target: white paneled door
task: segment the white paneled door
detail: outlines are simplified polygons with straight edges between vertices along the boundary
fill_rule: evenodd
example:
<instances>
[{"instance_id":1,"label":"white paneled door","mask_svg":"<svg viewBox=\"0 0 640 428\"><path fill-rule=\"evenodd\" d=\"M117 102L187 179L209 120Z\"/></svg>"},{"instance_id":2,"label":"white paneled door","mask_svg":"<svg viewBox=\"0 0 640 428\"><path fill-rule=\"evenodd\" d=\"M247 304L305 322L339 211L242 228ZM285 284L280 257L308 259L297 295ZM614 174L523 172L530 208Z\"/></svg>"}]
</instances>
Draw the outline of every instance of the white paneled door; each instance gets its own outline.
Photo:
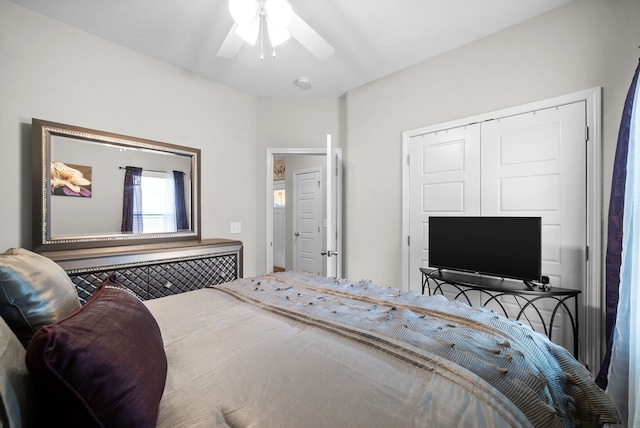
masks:
<instances>
[{"instance_id":1,"label":"white paneled door","mask_svg":"<svg viewBox=\"0 0 640 428\"><path fill-rule=\"evenodd\" d=\"M542 220L542 273L549 277L551 286L585 290L587 263L586 139L585 102L570 104L487 122L482 125L481 167L482 171L482 214L490 216L539 216ZM560 311L552 333L553 341L571 349L572 332L564 311ZM529 321L541 332L537 313L528 311ZM542 308L542 316L548 320L551 316L551 306ZM507 301L515 312L519 310L517 302ZM584 312L578 316L584 320Z\"/></svg>"},{"instance_id":2,"label":"white paneled door","mask_svg":"<svg viewBox=\"0 0 640 428\"><path fill-rule=\"evenodd\" d=\"M426 134L411 139L410 146L410 212L411 216L410 229L410 290L419 290L421 285L420 267L428 267L428 216L459 215L480 215L480 125L476 124L434 133Z\"/></svg>"},{"instance_id":3,"label":"white paneled door","mask_svg":"<svg viewBox=\"0 0 640 428\"><path fill-rule=\"evenodd\" d=\"M322 261L321 257L322 239L321 229L323 222L322 194L321 189L322 178L320 169L294 171L294 216L295 220L294 235L294 271L308 272L320 275L322 271Z\"/></svg>"},{"instance_id":4,"label":"white paneled door","mask_svg":"<svg viewBox=\"0 0 640 428\"><path fill-rule=\"evenodd\" d=\"M585 102L571 104L482 123L482 148L481 152L482 186L482 215L493 216L538 216L542 218L542 274L549 276L552 285L565 288L582 289L585 282L586 260L586 142Z\"/></svg>"}]
</instances>

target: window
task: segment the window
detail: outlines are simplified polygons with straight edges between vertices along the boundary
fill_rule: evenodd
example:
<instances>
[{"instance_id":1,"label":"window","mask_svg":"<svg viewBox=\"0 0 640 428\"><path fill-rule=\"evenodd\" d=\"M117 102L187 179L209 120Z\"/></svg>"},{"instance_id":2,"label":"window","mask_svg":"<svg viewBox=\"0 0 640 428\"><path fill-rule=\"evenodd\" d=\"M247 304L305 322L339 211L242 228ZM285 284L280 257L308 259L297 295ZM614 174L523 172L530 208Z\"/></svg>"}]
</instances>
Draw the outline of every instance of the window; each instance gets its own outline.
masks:
<instances>
[{"instance_id":1,"label":"window","mask_svg":"<svg viewBox=\"0 0 640 428\"><path fill-rule=\"evenodd\" d=\"M284 208L286 205L286 198L285 189L274 189L274 208Z\"/></svg>"},{"instance_id":2,"label":"window","mask_svg":"<svg viewBox=\"0 0 640 428\"><path fill-rule=\"evenodd\" d=\"M143 229L145 233L152 233L175 232L176 228L175 195L173 177L171 173L167 174L163 173L148 171L143 171L141 179L142 195L142 207Z\"/></svg>"}]
</instances>

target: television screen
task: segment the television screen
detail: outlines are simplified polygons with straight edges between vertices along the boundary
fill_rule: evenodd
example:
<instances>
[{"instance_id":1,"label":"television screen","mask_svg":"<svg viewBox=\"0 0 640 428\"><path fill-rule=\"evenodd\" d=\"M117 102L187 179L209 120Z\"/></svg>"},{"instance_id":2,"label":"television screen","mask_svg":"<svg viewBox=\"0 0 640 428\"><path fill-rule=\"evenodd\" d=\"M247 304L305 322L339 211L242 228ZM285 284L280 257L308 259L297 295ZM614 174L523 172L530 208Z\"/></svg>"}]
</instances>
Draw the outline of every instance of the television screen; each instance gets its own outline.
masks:
<instances>
[{"instance_id":1,"label":"television screen","mask_svg":"<svg viewBox=\"0 0 640 428\"><path fill-rule=\"evenodd\" d=\"M529 281L541 281L541 217L463 217L429 217L429 235L428 239L429 265L434 268L448 269Z\"/></svg>"}]
</instances>

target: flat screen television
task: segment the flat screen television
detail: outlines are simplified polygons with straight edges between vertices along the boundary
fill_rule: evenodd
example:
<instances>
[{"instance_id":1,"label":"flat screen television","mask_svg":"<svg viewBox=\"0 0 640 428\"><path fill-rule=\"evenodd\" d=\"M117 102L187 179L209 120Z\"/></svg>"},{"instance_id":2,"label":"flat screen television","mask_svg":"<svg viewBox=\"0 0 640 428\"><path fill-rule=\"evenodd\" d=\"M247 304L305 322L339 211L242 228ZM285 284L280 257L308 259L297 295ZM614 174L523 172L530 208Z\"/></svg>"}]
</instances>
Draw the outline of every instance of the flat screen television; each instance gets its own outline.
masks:
<instances>
[{"instance_id":1,"label":"flat screen television","mask_svg":"<svg viewBox=\"0 0 640 428\"><path fill-rule=\"evenodd\" d=\"M541 217L479 217L463 216L445 217L435 216L429 218L429 232L428 239L429 265L434 268L454 270L527 281L541 281Z\"/></svg>"}]
</instances>

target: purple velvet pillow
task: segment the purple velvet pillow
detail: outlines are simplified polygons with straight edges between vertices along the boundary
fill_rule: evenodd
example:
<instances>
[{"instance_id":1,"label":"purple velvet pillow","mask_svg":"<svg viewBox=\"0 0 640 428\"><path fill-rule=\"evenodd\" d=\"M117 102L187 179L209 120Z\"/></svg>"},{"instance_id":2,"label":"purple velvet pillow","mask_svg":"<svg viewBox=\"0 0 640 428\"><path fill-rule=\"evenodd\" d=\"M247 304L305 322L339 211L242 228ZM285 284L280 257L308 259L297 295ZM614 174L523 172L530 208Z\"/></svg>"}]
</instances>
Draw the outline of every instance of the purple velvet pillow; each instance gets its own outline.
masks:
<instances>
[{"instance_id":1,"label":"purple velvet pillow","mask_svg":"<svg viewBox=\"0 0 640 428\"><path fill-rule=\"evenodd\" d=\"M36 332L27 348L26 363L44 407L43 420L50 426L81 427L156 427L159 405L166 381L167 361L159 328L152 315L139 299L121 286L111 274L83 307L66 318L51 325L45 326Z\"/></svg>"}]
</instances>

